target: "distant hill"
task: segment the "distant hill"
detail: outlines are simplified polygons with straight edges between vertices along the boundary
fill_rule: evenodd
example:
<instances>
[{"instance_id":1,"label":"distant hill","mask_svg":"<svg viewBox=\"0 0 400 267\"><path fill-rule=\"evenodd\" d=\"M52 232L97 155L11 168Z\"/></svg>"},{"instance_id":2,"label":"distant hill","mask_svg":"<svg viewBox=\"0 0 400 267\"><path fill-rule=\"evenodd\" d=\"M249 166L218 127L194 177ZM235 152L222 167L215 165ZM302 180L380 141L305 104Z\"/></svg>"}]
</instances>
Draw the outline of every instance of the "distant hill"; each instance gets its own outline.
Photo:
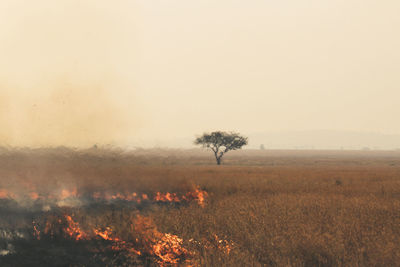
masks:
<instances>
[{"instance_id":1,"label":"distant hill","mask_svg":"<svg viewBox=\"0 0 400 267\"><path fill-rule=\"evenodd\" d=\"M262 143L266 149L346 149L381 150L379 149L387 150L400 149L400 135L388 135L377 133L354 132L328 131L321 130L319 131L301 131L285 132L263 133L259 133L249 134L249 148L259 148Z\"/></svg>"},{"instance_id":2,"label":"distant hill","mask_svg":"<svg viewBox=\"0 0 400 267\"><path fill-rule=\"evenodd\" d=\"M240 132L244 135L249 137L249 144L245 148L255 149L259 149L262 143L266 149L286 149L290 150L295 149L304 150L317 149L322 150L326 149L333 150L400 150L400 135L387 135L378 133L358 132L333 131L325 130L317 130L315 131L297 131L275 132L270 132L252 133ZM157 148L195 148L193 142L195 135L191 136L160 139L141 139L132 144L132 147Z\"/></svg>"}]
</instances>

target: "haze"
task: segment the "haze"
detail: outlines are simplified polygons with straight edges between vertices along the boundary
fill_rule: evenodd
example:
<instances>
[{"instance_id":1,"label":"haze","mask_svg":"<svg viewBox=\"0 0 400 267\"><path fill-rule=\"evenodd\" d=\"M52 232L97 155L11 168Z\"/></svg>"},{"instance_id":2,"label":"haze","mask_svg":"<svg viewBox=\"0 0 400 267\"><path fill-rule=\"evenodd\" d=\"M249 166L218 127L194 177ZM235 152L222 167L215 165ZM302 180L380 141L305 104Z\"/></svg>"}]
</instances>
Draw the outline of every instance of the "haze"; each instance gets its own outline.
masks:
<instances>
[{"instance_id":1,"label":"haze","mask_svg":"<svg viewBox=\"0 0 400 267\"><path fill-rule=\"evenodd\" d=\"M38 0L34 1L2 0L0 6L0 144L14 146L90 146L94 144L112 144L121 146L154 145L180 145L177 141L211 130L234 130L245 134L308 131L322 131L373 133L388 135L400 134L399 114L400 56L400 1L338 0L333 1L309 0L254 1L168 0L117 1L89 0ZM328 139L317 145L328 146Z\"/></svg>"}]
</instances>

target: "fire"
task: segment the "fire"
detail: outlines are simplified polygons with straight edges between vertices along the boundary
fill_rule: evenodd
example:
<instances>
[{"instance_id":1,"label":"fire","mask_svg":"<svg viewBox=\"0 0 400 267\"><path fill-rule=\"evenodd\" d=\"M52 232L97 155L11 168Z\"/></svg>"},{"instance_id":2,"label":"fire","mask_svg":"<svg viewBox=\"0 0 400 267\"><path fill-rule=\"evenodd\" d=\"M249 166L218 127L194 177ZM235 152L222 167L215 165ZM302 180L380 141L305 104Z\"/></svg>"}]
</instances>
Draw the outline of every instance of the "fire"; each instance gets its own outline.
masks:
<instances>
[{"instance_id":1,"label":"fire","mask_svg":"<svg viewBox=\"0 0 400 267\"><path fill-rule=\"evenodd\" d=\"M124 190L119 192L114 190L103 190L85 192L81 188L78 193L77 187L68 187L57 190L46 191L46 187L37 188L33 185L27 184L25 189L18 191L9 190L5 188L0 188L0 199L15 199L24 203L28 200L37 201L34 205L27 205L28 208L34 207L36 213L40 206L43 217L36 217L32 223L31 233L35 239L44 242L63 239L82 245L95 253L115 251L117 256L128 257L137 263L144 259L146 263L150 261L161 266L169 266L173 265L192 266L198 264L194 259L197 250L193 250L193 239L186 240L173 233L164 233L159 231L151 218L137 214L142 210L155 203L192 203L204 207L207 201L208 193L195 186L192 191L183 193L177 192L135 192ZM128 217L120 216L127 219L121 223L112 221L118 217L108 216L106 220L111 222L105 225L99 225L99 220L85 217L80 220L75 217L79 212L92 205L95 201L104 201L100 204L115 206L121 201L128 201L122 206L132 212ZM195 243L202 249L218 249L229 255L233 247L233 243L220 238L216 234L214 239ZM91 247L98 245L105 246L105 248ZM139 207L135 203L145 203ZM190 249L185 246L190 244Z\"/></svg>"},{"instance_id":2,"label":"fire","mask_svg":"<svg viewBox=\"0 0 400 267\"><path fill-rule=\"evenodd\" d=\"M192 253L183 247L183 240L177 236L172 234L159 232L154 224L150 218L141 216L137 216L134 226L135 232L139 234L144 242L145 243L141 245L146 248L148 253L157 257L157 263L162 266L173 264L184 263L189 264Z\"/></svg>"},{"instance_id":3,"label":"fire","mask_svg":"<svg viewBox=\"0 0 400 267\"><path fill-rule=\"evenodd\" d=\"M92 196L93 196L94 199L100 199L101 197L101 193L99 192L94 192Z\"/></svg>"},{"instance_id":4,"label":"fire","mask_svg":"<svg viewBox=\"0 0 400 267\"><path fill-rule=\"evenodd\" d=\"M62 200L73 197L77 197L77 190L75 187L74 189L70 191L71 190L63 189L61 192L60 199Z\"/></svg>"},{"instance_id":5,"label":"fire","mask_svg":"<svg viewBox=\"0 0 400 267\"><path fill-rule=\"evenodd\" d=\"M73 220L72 216L68 215L64 215L63 217L50 216L47 218L43 232L43 234L53 237L58 234L62 234L67 237L77 241L82 240L89 240L89 234L82 230L79 223ZM34 235L40 239L41 232L38 226L34 222Z\"/></svg>"},{"instance_id":6,"label":"fire","mask_svg":"<svg viewBox=\"0 0 400 267\"><path fill-rule=\"evenodd\" d=\"M113 240L112 241L115 239L111 238L112 231L111 228L107 227L106 230L102 231L97 229L94 229L94 233L99 236L105 240L111 240L109 241Z\"/></svg>"},{"instance_id":7,"label":"fire","mask_svg":"<svg viewBox=\"0 0 400 267\"><path fill-rule=\"evenodd\" d=\"M0 189L0 199L13 198L17 197L15 195L15 194L12 193L5 189Z\"/></svg>"},{"instance_id":8,"label":"fire","mask_svg":"<svg viewBox=\"0 0 400 267\"><path fill-rule=\"evenodd\" d=\"M168 192L164 194L157 192L156 196L154 198L155 201L162 202L179 202L182 200L174 193L172 193L172 194Z\"/></svg>"},{"instance_id":9,"label":"fire","mask_svg":"<svg viewBox=\"0 0 400 267\"><path fill-rule=\"evenodd\" d=\"M205 191L201 190L198 188L196 188L195 191L191 192L188 192L186 195L186 197L190 199L194 199L201 207L204 207L205 205L206 198L208 197L208 193Z\"/></svg>"},{"instance_id":10,"label":"fire","mask_svg":"<svg viewBox=\"0 0 400 267\"><path fill-rule=\"evenodd\" d=\"M189 201L193 200L197 202L201 207L204 207L205 205L206 198L208 197L208 193L205 191L196 188L195 191L189 192L179 197L176 193L172 193L166 192L168 193L163 193L157 192L155 198L154 196L154 200L157 202L175 202L175 203L183 201Z\"/></svg>"},{"instance_id":11,"label":"fire","mask_svg":"<svg viewBox=\"0 0 400 267\"><path fill-rule=\"evenodd\" d=\"M124 250L137 255L141 255L140 251L135 249L132 244L122 240L121 239L117 237L113 237L113 232L111 228L109 227L105 227L107 228L103 231L99 229L93 229L94 233L98 236L105 240L110 241L111 241L115 244L112 247L113 250L117 250L119 251Z\"/></svg>"},{"instance_id":12,"label":"fire","mask_svg":"<svg viewBox=\"0 0 400 267\"><path fill-rule=\"evenodd\" d=\"M72 238L76 240L80 240L87 239L87 234L80 229L79 223L75 222L70 215L65 215L65 219L67 220L68 225L69 226L65 228L65 232Z\"/></svg>"},{"instance_id":13,"label":"fire","mask_svg":"<svg viewBox=\"0 0 400 267\"><path fill-rule=\"evenodd\" d=\"M202 207L206 206L205 205L206 199L208 196L207 192L196 188L195 190L179 196L177 193L173 193L167 192L165 193L157 192L152 200L156 202L171 203L178 203L184 201L186 202L195 201ZM149 196L144 193L140 195L135 192L131 193L120 193L120 192L113 194L96 192L91 195L95 199L104 199L109 201L112 200L123 200L133 202L140 204L144 201L149 201Z\"/></svg>"},{"instance_id":14,"label":"fire","mask_svg":"<svg viewBox=\"0 0 400 267\"><path fill-rule=\"evenodd\" d=\"M183 241L182 239L175 235L169 234L164 234L158 242L153 246L153 253L161 259L157 261L160 265L167 264L176 264L180 262L182 257L186 258L189 253L182 245Z\"/></svg>"},{"instance_id":15,"label":"fire","mask_svg":"<svg viewBox=\"0 0 400 267\"><path fill-rule=\"evenodd\" d=\"M36 200L39 199L39 194L35 192L31 192L29 195L32 200Z\"/></svg>"},{"instance_id":16,"label":"fire","mask_svg":"<svg viewBox=\"0 0 400 267\"><path fill-rule=\"evenodd\" d=\"M130 193L121 193L119 192L112 195L111 194L106 192L107 193L105 193L96 192L92 194L92 197L97 200L99 199L103 199L108 201L115 200L121 200L139 203L140 204L143 200L147 200L148 198L146 194L142 194L142 199L136 192Z\"/></svg>"},{"instance_id":17,"label":"fire","mask_svg":"<svg viewBox=\"0 0 400 267\"><path fill-rule=\"evenodd\" d=\"M53 217L47 221L43 233L49 235L53 238L57 229L61 229L65 236L77 241L88 240L98 238L112 242L110 249L117 251L123 251L133 255L150 255L155 257L155 261L161 266L184 263L188 266L192 254L183 245L183 240L176 235L159 232L153 222L150 218L138 215L131 225L132 233L136 238L131 241L124 240L117 236L111 227L99 228L92 228L86 232L82 230L79 223L73 220L72 216L65 214L62 218L56 219ZM41 232L37 223L33 221L33 234L36 239L40 240L41 236Z\"/></svg>"},{"instance_id":18,"label":"fire","mask_svg":"<svg viewBox=\"0 0 400 267\"><path fill-rule=\"evenodd\" d=\"M138 196L136 192L132 192L134 193L126 194L118 193L116 194L111 196L111 199L118 200L116 199L130 201L135 201L140 203L141 199Z\"/></svg>"},{"instance_id":19,"label":"fire","mask_svg":"<svg viewBox=\"0 0 400 267\"><path fill-rule=\"evenodd\" d=\"M3 189L0 189L0 199L3 199L8 198L8 194L7 190Z\"/></svg>"},{"instance_id":20,"label":"fire","mask_svg":"<svg viewBox=\"0 0 400 267\"><path fill-rule=\"evenodd\" d=\"M0 199L10 198L14 199L19 198L24 198L28 197L32 200L44 199L51 200L63 200L74 197L75 198L78 196L76 187L72 190L63 189L58 196L54 196L53 194L49 194L46 196L41 195L40 196L38 192L32 190L28 191L22 191L18 193L14 193L9 191L8 190L3 188L4 189L0 189Z\"/></svg>"},{"instance_id":21,"label":"fire","mask_svg":"<svg viewBox=\"0 0 400 267\"><path fill-rule=\"evenodd\" d=\"M173 233L163 233L159 231L150 217L138 215L128 220L128 232L120 232L108 225L91 225L88 220L78 222L71 212L71 208L84 204L88 201L104 200L112 202L121 200L136 203L188 203L193 201L204 208L208 196L207 192L198 188L186 193L158 192L151 194L132 192L94 192L84 198L76 188L59 190L58 195L50 194L44 194L43 190L38 193L33 186L22 195L18 196L7 189L0 189L0 199L21 197L30 199L34 201L40 200L46 215L45 220L36 218L32 223L32 233L34 238L38 240L42 239L49 240L60 237L79 242L95 240L106 240L101 244L106 244L107 249L120 252L127 257L132 257L135 261L144 257L149 258L155 263L161 266L180 265L196 265L193 260L195 252L186 249L184 240ZM220 239L215 235L215 244L205 242L202 246L207 249L212 247L217 248L229 254L233 247L233 243ZM63 216L57 213L49 212L53 204L67 211ZM92 242L89 244L98 244L98 242ZM190 239L186 244L191 244Z\"/></svg>"},{"instance_id":22,"label":"fire","mask_svg":"<svg viewBox=\"0 0 400 267\"><path fill-rule=\"evenodd\" d=\"M117 192L113 194L106 192L95 192L91 194L93 200L102 200L112 201L121 200L139 203L151 201L166 203L174 203L195 201L202 207L204 207L208 196L207 192L198 188L193 191L179 195L176 193L165 192L167 193L156 192L155 196L151 199L146 193L139 194L135 192L126 193ZM81 204L77 189L73 188L72 190L62 189L59 195L55 196L51 194L47 195L40 194L35 191L29 191L28 196L31 200L35 201L40 199L55 202L59 206L76 206ZM0 189L0 199L12 198L13 199L17 198L17 195L5 189Z\"/></svg>"}]
</instances>

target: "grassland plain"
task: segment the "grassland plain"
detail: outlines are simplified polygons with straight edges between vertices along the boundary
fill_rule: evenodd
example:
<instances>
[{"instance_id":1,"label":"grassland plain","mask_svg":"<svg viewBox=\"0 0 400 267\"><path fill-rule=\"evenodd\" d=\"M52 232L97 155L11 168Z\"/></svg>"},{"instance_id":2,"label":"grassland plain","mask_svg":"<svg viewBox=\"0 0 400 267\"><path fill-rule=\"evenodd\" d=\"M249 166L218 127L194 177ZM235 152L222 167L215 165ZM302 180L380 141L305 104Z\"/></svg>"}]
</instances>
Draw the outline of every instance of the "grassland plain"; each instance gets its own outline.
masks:
<instances>
[{"instance_id":1,"label":"grassland plain","mask_svg":"<svg viewBox=\"0 0 400 267\"><path fill-rule=\"evenodd\" d=\"M199 150L136 150L132 152L102 149L76 150L59 148L55 149L4 149L0 154L0 187L14 192L34 188L40 196L61 187L76 187L79 194L100 189L129 190L152 196L157 192L174 192L183 194L197 187L208 192L205 207L192 203L185 205L154 205L134 211L106 209L92 217L90 210L75 210L75 219L82 224L89 221L106 221L121 235L127 235L131 217L138 212L152 219L159 232L175 234L183 239L186 248L193 252L191 262L202 266L400 266L400 152L310 151L240 151L227 154L222 166L214 166L212 154ZM211 244L215 239L228 240L232 247L229 253L218 248L218 244L213 248L201 246L201 242ZM5 228L27 223L9 215L0 217L0 227ZM130 263L113 261L106 264L124 266L157 264L153 261L142 259ZM73 267L84 263L84 256L66 256L63 251L63 263L72 262ZM29 254L26 258L17 261L22 265L41 261ZM16 256L0 256L0 262L11 265ZM199 240L190 244L189 240Z\"/></svg>"}]
</instances>

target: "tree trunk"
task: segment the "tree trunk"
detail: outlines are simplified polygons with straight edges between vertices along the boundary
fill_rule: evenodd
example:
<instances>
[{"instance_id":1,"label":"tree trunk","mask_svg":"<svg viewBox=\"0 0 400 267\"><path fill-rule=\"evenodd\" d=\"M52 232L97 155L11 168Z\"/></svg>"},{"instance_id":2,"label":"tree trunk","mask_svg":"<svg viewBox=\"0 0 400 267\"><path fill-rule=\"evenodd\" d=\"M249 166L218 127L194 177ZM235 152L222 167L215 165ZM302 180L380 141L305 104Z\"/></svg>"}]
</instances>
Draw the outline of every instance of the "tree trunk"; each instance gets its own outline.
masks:
<instances>
[{"instance_id":1,"label":"tree trunk","mask_svg":"<svg viewBox=\"0 0 400 267\"><path fill-rule=\"evenodd\" d=\"M221 159L223 154L222 151L219 155L218 153L218 149L217 151L214 151L214 154L216 159L217 165L221 165Z\"/></svg>"}]
</instances>

